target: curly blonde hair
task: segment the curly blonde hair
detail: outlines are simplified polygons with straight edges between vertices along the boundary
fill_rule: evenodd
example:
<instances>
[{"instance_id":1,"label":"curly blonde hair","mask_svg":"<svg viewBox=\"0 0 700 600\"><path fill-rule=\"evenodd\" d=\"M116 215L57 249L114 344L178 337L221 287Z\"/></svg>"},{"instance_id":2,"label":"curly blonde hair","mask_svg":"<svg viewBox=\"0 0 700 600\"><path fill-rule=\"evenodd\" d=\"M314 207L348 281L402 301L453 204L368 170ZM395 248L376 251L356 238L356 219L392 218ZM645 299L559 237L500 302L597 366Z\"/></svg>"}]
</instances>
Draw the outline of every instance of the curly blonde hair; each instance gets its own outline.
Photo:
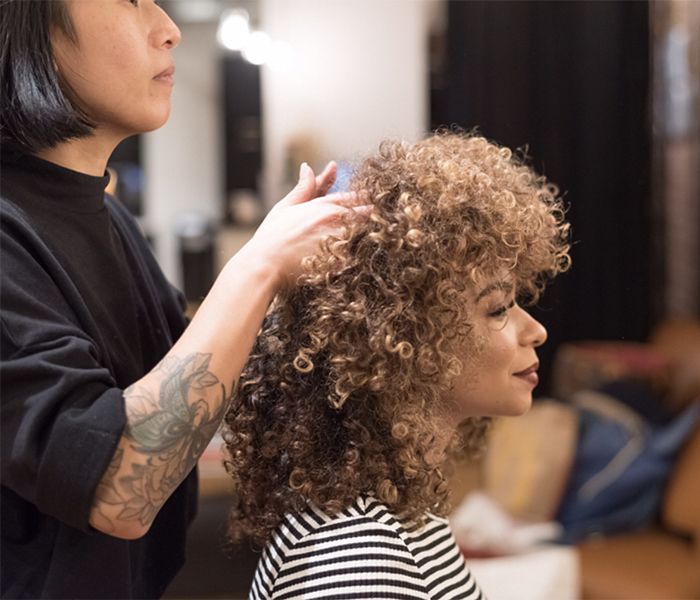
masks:
<instances>
[{"instance_id":1,"label":"curly blonde hair","mask_svg":"<svg viewBox=\"0 0 700 600\"><path fill-rule=\"evenodd\" d=\"M367 195L374 207L368 220L349 220L343 236L325 241L317 255L306 259L307 268L296 288L277 298L266 318L226 418L227 468L237 487L238 502L232 511L230 532L233 539L247 536L263 544L286 512L301 512L309 502L330 513L343 509L363 493L370 493L405 519L420 521L426 511L444 515L449 507L446 482L434 450L440 435L434 413L461 364L455 349L469 342L472 326L463 294L485 278L508 271L522 299L536 301L548 279L569 267L568 226L557 190L506 149L475 135L441 132L414 144L390 141L382 143L377 154L366 159L353 176L351 188ZM473 418L461 428L467 446L478 448L485 429L485 419Z\"/></svg>"}]
</instances>

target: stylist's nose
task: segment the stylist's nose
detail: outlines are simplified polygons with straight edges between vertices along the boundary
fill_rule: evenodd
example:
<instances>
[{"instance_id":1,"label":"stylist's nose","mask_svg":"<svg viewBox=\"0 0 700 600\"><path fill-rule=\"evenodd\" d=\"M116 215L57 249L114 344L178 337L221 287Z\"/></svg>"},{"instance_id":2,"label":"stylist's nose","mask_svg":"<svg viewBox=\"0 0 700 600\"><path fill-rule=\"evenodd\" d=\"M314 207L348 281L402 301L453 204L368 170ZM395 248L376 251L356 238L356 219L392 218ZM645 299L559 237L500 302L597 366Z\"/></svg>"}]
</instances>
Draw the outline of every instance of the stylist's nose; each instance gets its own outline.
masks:
<instances>
[{"instance_id":1,"label":"stylist's nose","mask_svg":"<svg viewBox=\"0 0 700 600\"><path fill-rule=\"evenodd\" d=\"M173 49L178 45L181 39L181 33L178 27L161 7L153 4L157 11L156 18L156 24L153 29L154 40L155 44L158 48L162 48Z\"/></svg>"}]
</instances>

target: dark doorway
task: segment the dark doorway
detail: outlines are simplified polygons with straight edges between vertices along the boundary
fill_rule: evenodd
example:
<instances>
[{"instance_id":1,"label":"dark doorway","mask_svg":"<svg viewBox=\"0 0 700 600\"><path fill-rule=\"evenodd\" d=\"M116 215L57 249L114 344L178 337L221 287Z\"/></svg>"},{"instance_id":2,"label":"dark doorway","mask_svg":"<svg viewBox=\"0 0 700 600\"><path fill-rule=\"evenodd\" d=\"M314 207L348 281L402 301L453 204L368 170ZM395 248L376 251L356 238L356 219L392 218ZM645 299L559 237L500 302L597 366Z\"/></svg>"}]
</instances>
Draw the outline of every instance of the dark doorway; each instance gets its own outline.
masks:
<instances>
[{"instance_id":1,"label":"dark doorway","mask_svg":"<svg viewBox=\"0 0 700 600\"><path fill-rule=\"evenodd\" d=\"M651 147L649 28L649 3L630 1L525 2L449 1L446 88L439 115L433 114L431 121L470 129L477 127L486 137L513 148L526 148L534 168L556 183L563 192L572 228L573 269L554 282L534 312L549 330L549 343L542 349L542 392L546 394L551 356L561 342L575 339L645 340L652 324L650 259L652 222L650 205Z\"/></svg>"}]
</instances>

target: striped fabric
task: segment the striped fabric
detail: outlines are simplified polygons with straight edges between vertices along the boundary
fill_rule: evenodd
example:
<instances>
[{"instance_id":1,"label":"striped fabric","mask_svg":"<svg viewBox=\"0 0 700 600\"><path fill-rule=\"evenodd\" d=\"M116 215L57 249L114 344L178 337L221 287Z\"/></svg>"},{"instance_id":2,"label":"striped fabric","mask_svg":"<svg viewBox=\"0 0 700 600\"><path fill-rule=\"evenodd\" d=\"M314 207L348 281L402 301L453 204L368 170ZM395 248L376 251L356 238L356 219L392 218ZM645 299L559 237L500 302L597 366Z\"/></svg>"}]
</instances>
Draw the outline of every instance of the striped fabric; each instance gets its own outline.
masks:
<instances>
[{"instance_id":1,"label":"striped fabric","mask_svg":"<svg viewBox=\"0 0 700 600\"><path fill-rule=\"evenodd\" d=\"M350 507L337 514L329 515L311 507L298 516L287 515L276 529L259 562L249 596L250 600L274 599L279 600L328 598L365 599L477 600L482 598L482 594L460 554L446 519L431 515L423 528L405 528L382 504L370 497L361 497Z\"/></svg>"}]
</instances>

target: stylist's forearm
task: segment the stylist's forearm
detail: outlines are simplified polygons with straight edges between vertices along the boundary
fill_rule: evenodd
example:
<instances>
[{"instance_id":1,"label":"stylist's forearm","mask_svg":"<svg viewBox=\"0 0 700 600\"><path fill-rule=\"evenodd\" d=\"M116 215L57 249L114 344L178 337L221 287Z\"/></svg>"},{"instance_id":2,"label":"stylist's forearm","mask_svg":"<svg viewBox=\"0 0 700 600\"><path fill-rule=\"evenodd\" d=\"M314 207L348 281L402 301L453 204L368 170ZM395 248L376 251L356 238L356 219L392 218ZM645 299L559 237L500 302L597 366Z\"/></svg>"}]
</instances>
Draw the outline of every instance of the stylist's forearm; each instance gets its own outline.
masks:
<instances>
[{"instance_id":1,"label":"stylist's forearm","mask_svg":"<svg viewBox=\"0 0 700 600\"><path fill-rule=\"evenodd\" d=\"M233 386L247 359L268 306L275 293L278 276L272 268L244 247L225 267L186 330L160 364L124 392L127 421L119 447L97 491L90 519L93 526L114 536L130 539L142 536L147 531L161 506L191 470L218 427L232 393Z\"/></svg>"},{"instance_id":2,"label":"stylist's forearm","mask_svg":"<svg viewBox=\"0 0 700 600\"><path fill-rule=\"evenodd\" d=\"M233 383L238 377L247 359L268 307L277 290L278 276L269 265L254 260L245 247L231 259L202 303L187 329L168 354L184 356L192 352L199 352L211 355L209 369L221 381L225 383L229 392Z\"/></svg>"},{"instance_id":3,"label":"stylist's forearm","mask_svg":"<svg viewBox=\"0 0 700 600\"><path fill-rule=\"evenodd\" d=\"M117 537L130 539L145 535L161 507L194 466L218 427L227 407L234 385L244 366L269 304L278 288L290 285L301 272L302 258L315 253L321 240L343 228L343 218L349 214L368 215L371 205L358 206L359 196L353 193L326 194L335 177L336 164L330 163L318 178L306 164L302 165L298 185L273 207L250 241L227 263L187 329L159 365L124 391L126 425L112 460L95 492L90 522L96 529Z\"/></svg>"}]
</instances>

